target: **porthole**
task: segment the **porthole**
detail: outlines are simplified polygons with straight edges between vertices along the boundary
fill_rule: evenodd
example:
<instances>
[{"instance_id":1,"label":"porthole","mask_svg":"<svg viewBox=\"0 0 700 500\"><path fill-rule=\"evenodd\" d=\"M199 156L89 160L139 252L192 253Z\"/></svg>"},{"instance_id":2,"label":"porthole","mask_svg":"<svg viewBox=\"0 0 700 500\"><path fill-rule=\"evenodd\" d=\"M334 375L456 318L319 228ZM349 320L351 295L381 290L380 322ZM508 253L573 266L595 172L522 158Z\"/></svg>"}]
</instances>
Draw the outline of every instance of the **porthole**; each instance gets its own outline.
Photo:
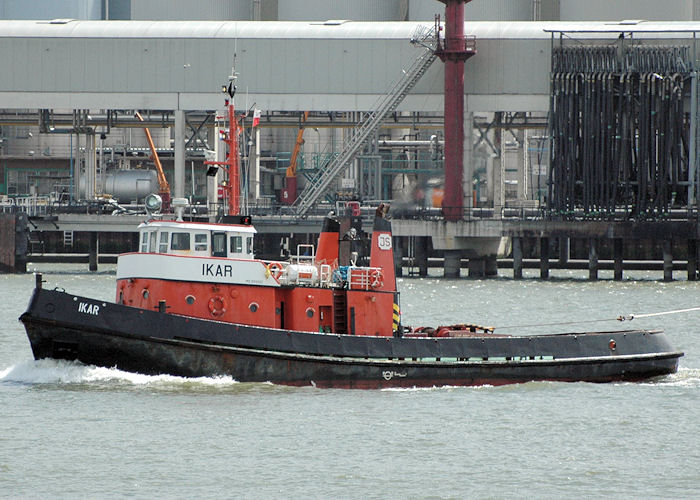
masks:
<instances>
[{"instance_id":1,"label":"porthole","mask_svg":"<svg viewBox=\"0 0 700 500\"><path fill-rule=\"evenodd\" d=\"M149 296L150 295L148 289L144 289L142 292L142 295L144 299L147 299Z\"/></svg>"},{"instance_id":2,"label":"porthole","mask_svg":"<svg viewBox=\"0 0 700 500\"><path fill-rule=\"evenodd\" d=\"M312 308L308 308L307 307L306 312L307 317L312 318L314 315L314 309Z\"/></svg>"},{"instance_id":3,"label":"porthole","mask_svg":"<svg viewBox=\"0 0 700 500\"><path fill-rule=\"evenodd\" d=\"M191 295L187 295L185 299L186 303L189 305L190 305L194 304L195 300L195 297Z\"/></svg>"},{"instance_id":4,"label":"porthole","mask_svg":"<svg viewBox=\"0 0 700 500\"><path fill-rule=\"evenodd\" d=\"M249 307L250 311L254 313L259 309L259 305L256 303L254 302L249 305Z\"/></svg>"}]
</instances>

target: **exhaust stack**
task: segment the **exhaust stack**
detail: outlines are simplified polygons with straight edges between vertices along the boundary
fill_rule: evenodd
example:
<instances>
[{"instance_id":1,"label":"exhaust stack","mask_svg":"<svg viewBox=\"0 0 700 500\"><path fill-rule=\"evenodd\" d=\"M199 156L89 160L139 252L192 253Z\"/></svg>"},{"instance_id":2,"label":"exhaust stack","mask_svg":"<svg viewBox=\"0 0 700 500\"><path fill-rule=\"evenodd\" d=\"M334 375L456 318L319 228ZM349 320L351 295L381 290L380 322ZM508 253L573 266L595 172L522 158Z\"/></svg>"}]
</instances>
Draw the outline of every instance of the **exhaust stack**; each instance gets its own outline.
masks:
<instances>
[{"instance_id":1,"label":"exhaust stack","mask_svg":"<svg viewBox=\"0 0 700 500\"><path fill-rule=\"evenodd\" d=\"M340 226L338 221L330 217L324 219L323 227L319 236L316 254L316 262L320 264L328 264L334 268L338 267Z\"/></svg>"},{"instance_id":2,"label":"exhaust stack","mask_svg":"<svg viewBox=\"0 0 700 500\"><path fill-rule=\"evenodd\" d=\"M391 228L391 222L386 218L389 208L389 204L381 203L377 209L375 217L372 235L370 259L370 267L377 267L382 269L382 283L376 290L381 291L396 292L396 286L392 235Z\"/></svg>"}]
</instances>

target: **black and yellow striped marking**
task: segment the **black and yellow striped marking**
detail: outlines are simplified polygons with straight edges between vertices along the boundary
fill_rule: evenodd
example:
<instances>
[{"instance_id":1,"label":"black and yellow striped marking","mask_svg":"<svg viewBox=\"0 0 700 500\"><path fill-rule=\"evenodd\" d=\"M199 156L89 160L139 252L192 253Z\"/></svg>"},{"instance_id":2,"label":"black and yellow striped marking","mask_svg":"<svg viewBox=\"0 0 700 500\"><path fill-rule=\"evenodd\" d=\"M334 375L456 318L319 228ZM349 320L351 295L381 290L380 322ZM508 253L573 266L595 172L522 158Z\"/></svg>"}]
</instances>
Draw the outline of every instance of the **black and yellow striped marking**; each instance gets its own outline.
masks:
<instances>
[{"instance_id":1,"label":"black and yellow striped marking","mask_svg":"<svg viewBox=\"0 0 700 500\"><path fill-rule=\"evenodd\" d=\"M394 302L393 307L393 331L397 331L399 330L400 320L400 309L398 304Z\"/></svg>"}]
</instances>

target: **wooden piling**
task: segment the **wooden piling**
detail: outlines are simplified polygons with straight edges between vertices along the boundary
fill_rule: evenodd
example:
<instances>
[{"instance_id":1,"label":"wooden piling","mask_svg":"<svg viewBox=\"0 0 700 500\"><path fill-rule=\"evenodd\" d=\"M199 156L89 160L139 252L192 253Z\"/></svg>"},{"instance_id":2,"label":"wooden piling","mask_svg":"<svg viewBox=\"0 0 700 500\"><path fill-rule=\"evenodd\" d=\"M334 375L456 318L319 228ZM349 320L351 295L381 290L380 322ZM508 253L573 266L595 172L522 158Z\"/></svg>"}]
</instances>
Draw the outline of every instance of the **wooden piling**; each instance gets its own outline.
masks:
<instances>
[{"instance_id":1,"label":"wooden piling","mask_svg":"<svg viewBox=\"0 0 700 500\"><path fill-rule=\"evenodd\" d=\"M624 251L623 242L622 238L615 238L613 241L613 247L614 269L614 280L619 281L623 279L623 255Z\"/></svg>"},{"instance_id":2,"label":"wooden piling","mask_svg":"<svg viewBox=\"0 0 700 500\"><path fill-rule=\"evenodd\" d=\"M687 243L687 277L688 281L693 281L697 280L697 240L693 239L689 239Z\"/></svg>"},{"instance_id":3,"label":"wooden piling","mask_svg":"<svg viewBox=\"0 0 700 500\"><path fill-rule=\"evenodd\" d=\"M597 247L597 240L594 238L589 238L589 280L597 280L599 267Z\"/></svg>"},{"instance_id":4,"label":"wooden piling","mask_svg":"<svg viewBox=\"0 0 700 500\"><path fill-rule=\"evenodd\" d=\"M663 281L673 281L673 266L672 247L672 243L670 239L668 240L664 240L662 245L663 249Z\"/></svg>"},{"instance_id":5,"label":"wooden piling","mask_svg":"<svg viewBox=\"0 0 700 500\"><path fill-rule=\"evenodd\" d=\"M99 244L98 233L94 231L89 233L89 253L88 257L89 267L89 271L94 272L98 271L98 262Z\"/></svg>"},{"instance_id":6,"label":"wooden piling","mask_svg":"<svg viewBox=\"0 0 700 500\"><path fill-rule=\"evenodd\" d=\"M540 279L549 279L549 238L543 236L540 240Z\"/></svg>"}]
</instances>

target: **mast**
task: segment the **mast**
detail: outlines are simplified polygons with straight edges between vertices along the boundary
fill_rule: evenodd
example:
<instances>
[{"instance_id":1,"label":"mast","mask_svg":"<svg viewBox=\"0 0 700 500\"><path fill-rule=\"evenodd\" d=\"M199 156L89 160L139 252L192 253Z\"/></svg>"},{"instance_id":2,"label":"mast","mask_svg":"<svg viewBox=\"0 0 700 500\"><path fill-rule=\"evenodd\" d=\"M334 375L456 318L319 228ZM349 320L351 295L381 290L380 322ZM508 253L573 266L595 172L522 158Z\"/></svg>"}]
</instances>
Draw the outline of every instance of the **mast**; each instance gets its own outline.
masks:
<instances>
[{"instance_id":1,"label":"mast","mask_svg":"<svg viewBox=\"0 0 700 500\"><path fill-rule=\"evenodd\" d=\"M228 128L221 132L223 141L227 144L228 148L226 160L222 162L214 161L205 161L204 165L212 165L224 168L228 175L228 181L224 190L227 200L228 211L227 215L240 215L240 168L238 143L239 125L235 115L234 98L236 87L234 84L236 77L235 71L232 70L232 74L229 78L229 82L228 86L222 86L222 91L230 97L225 99L225 103L228 113Z\"/></svg>"}]
</instances>

